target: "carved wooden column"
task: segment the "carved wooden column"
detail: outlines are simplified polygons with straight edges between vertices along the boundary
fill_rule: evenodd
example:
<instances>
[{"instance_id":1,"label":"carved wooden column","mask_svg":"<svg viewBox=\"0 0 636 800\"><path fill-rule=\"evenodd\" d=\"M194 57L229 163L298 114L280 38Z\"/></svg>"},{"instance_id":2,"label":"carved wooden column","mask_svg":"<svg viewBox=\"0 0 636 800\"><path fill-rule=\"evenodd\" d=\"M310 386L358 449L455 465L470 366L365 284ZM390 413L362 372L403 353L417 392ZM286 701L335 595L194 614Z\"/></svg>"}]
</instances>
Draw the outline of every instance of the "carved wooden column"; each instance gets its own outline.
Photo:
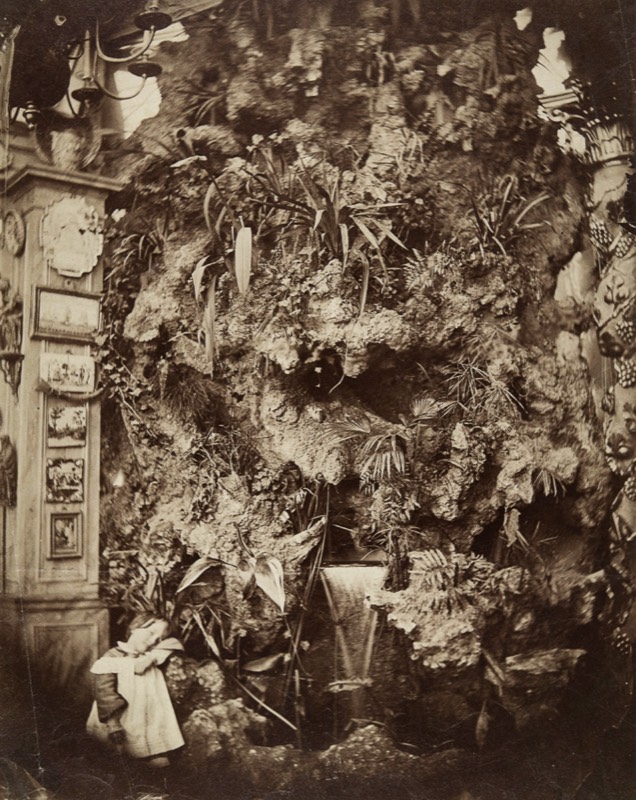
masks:
<instances>
[{"instance_id":1,"label":"carved wooden column","mask_svg":"<svg viewBox=\"0 0 636 800\"><path fill-rule=\"evenodd\" d=\"M581 160L588 170L589 180L587 192L588 228L591 247L580 256L589 256L592 250L596 271L593 311L595 336L585 338L592 393L603 428L604 449L608 464L620 480L620 488L613 504L609 546L610 559L606 569L610 585L609 602L605 614L612 639L621 650L626 639L636 642L636 604L629 605L636 586L636 238L631 225L624 219L623 202L633 168L634 144L632 133L625 121L616 113L597 115L587 102L581 85L572 81L571 88L560 94L542 95L539 99L548 117L561 124L562 145Z\"/></svg>"},{"instance_id":2,"label":"carved wooden column","mask_svg":"<svg viewBox=\"0 0 636 800\"><path fill-rule=\"evenodd\" d=\"M586 138L586 161L593 169L589 192L590 218L590 238L594 247L600 276L594 303L594 318L606 384L603 401L605 453L610 467L622 480L622 485L614 503L611 529L612 565L616 573L618 588L633 593L636 583L636 238L621 221L623 200L627 187L634 147L630 130L621 119L590 122L584 130ZM622 616L622 627L632 642L636 641L636 610L633 605L631 612Z\"/></svg>"},{"instance_id":3,"label":"carved wooden column","mask_svg":"<svg viewBox=\"0 0 636 800\"><path fill-rule=\"evenodd\" d=\"M33 670L44 674L49 689L81 691L90 662L108 645L108 618L98 599L100 443L100 408L91 344L99 326L99 298L102 287L102 221L107 194L121 187L114 181L92 174L66 172L37 163L30 152L16 147L4 197L5 236L0 265L0 292L5 300L0 315L0 366L6 379L0 385L0 408L3 418L0 440L0 500L3 504L1 614L4 639L25 647ZM11 458L18 463L11 475Z\"/></svg>"}]
</instances>

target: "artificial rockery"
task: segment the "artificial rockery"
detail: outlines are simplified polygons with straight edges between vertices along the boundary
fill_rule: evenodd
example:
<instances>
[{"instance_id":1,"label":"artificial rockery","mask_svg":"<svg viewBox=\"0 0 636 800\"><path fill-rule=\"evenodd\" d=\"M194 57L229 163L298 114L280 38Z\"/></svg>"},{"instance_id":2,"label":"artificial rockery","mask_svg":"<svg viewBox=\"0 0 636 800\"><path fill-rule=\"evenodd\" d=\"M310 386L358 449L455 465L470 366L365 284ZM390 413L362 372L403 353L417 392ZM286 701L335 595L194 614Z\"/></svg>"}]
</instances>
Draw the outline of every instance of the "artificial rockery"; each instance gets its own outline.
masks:
<instances>
[{"instance_id":1,"label":"artificial rockery","mask_svg":"<svg viewBox=\"0 0 636 800\"><path fill-rule=\"evenodd\" d=\"M526 797L573 796L593 762L601 731L618 722L625 708L629 663L615 631L629 603L620 541L612 534L611 507L619 487L605 460L588 366L581 356L581 336L593 328L593 285L559 305L554 298L558 275L577 253L589 249L585 170L557 144L557 125L540 117L533 69L542 43L538 23L520 31L509 10L473 17L400 3L361 2L338 9L330 4L228 4L186 21L187 43L162 44L161 110L128 140L101 157L127 186L114 200L100 358L103 386L103 592L112 605L129 613L148 603L172 615L189 656L168 670L192 765L243 775L262 790L288 787L301 779L406 776L440 798L464 788L526 781ZM333 687L311 658L335 633L321 606L320 569L327 563L353 557L386 561L387 581L369 597L379 616L376 699L332 739L317 720L333 696L361 689L374 697L373 677L362 687Z\"/></svg>"}]
</instances>

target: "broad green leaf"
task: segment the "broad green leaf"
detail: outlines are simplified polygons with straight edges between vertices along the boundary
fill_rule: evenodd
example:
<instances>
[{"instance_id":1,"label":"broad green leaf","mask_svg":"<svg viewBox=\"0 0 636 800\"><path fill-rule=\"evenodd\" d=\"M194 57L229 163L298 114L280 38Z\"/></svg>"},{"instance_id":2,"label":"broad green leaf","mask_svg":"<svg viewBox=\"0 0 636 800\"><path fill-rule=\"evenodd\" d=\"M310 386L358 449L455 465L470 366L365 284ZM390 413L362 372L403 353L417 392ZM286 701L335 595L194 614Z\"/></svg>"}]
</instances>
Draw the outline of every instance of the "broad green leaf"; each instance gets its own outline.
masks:
<instances>
[{"instance_id":1,"label":"broad green leaf","mask_svg":"<svg viewBox=\"0 0 636 800\"><path fill-rule=\"evenodd\" d=\"M202 283L205 272L210 265L209 256L205 256L198 261L192 274L192 278L194 289L195 300L198 302L201 298L201 291Z\"/></svg>"},{"instance_id":2,"label":"broad green leaf","mask_svg":"<svg viewBox=\"0 0 636 800\"><path fill-rule=\"evenodd\" d=\"M145 587L143 592L144 596L148 599L152 599L153 595L155 592L159 578L158 572L154 569L148 576Z\"/></svg>"},{"instance_id":3,"label":"broad green leaf","mask_svg":"<svg viewBox=\"0 0 636 800\"><path fill-rule=\"evenodd\" d=\"M242 295L246 294L249 287L252 263L252 230L248 227L244 227L239 230L236 238L235 249L235 272L239 291Z\"/></svg>"},{"instance_id":4,"label":"broad green leaf","mask_svg":"<svg viewBox=\"0 0 636 800\"><path fill-rule=\"evenodd\" d=\"M505 683L505 673L494 657L484 648L482 648L482 653L487 664L487 667L484 673L487 680L488 680L496 686L498 693L500 693Z\"/></svg>"},{"instance_id":5,"label":"broad green leaf","mask_svg":"<svg viewBox=\"0 0 636 800\"><path fill-rule=\"evenodd\" d=\"M377 226L386 236L403 249L407 249L403 242L392 232L388 224L386 224L378 220L373 220Z\"/></svg>"},{"instance_id":6,"label":"broad green leaf","mask_svg":"<svg viewBox=\"0 0 636 800\"><path fill-rule=\"evenodd\" d=\"M271 601L284 613L285 603L284 574L282 564L276 557L268 556L259 556L256 560L254 571L254 577L256 584Z\"/></svg>"},{"instance_id":7,"label":"broad green leaf","mask_svg":"<svg viewBox=\"0 0 636 800\"><path fill-rule=\"evenodd\" d=\"M519 524L520 522L520 512L517 508L506 509L503 526L507 541L508 546L512 546L518 540L521 533Z\"/></svg>"},{"instance_id":8,"label":"broad green leaf","mask_svg":"<svg viewBox=\"0 0 636 800\"><path fill-rule=\"evenodd\" d=\"M202 576L205 572L211 568L219 566L221 562L217 559L208 557L201 557L190 566L179 585L175 593L177 594L189 587Z\"/></svg>"},{"instance_id":9,"label":"broad green leaf","mask_svg":"<svg viewBox=\"0 0 636 800\"><path fill-rule=\"evenodd\" d=\"M217 276L215 275L208 290L208 299L204 315L204 328L206 357L210 366L210 376L214 378L215 340L215 303Z\"/></svg>"},{"instance_id":10,"label":"broad green leaf","mask_svg":"<svg viewBox=\"0 0 636 800\"><path fill-rule=\"evenodd\" d=\"M208 646L215 656L220 660L223 660L217 642L207 629L204 624L198 609L193 609L193 616Z\"/></svg>"},{"instance_id":11,"label":"broad green leaf","mask_svg":"<svg viewBox=\"0 0 636 800\"><path fill-rule=\"evenodd\" d=\"M342 251L342 265L343 271L345 270L347 265L349 252L349 233L348 226L341 222L339 226L340 232Z\"/></svg>"},{"instance_id":12,"label":"broad green leaf","mask_svg":"<svg viewBox=\"0 0 636 800\"><path fill-rule=\"evenodd\" d=\"M215 231L215 227L212 223L210 216L210 204L213 196L216 190L215 182L214 182L209 185L206 193L203 204L203 212L206 225L208 229L211 233Z\"/></svg>"},{"instance_id":13,"label":"broad green leaf","mask_svg":"<svg viewBox=\"0 0 636 800\"><path fill-rule=\"evenodd\" d=\"M250 556L248 559L242 559L239 563L237 567L238 576L244 596L248 595L254 583L254 571L257 560Z\"/></svg>"},{"instance_id":14,"label":"broad green leaf","mask_svg":"<svg viewBox=\"0 0 636 800\"><path fill-rule=\"evenodd\" d=\"M227 208L224 206L221 210L217 218L214 229L220 240L221 232L221 227L224 219L227 213Z\"/></svg>"},{"instance_id":15,"label":"broad green leaf","mask_svg":"<svg viewBox=\"0 0 636 800\"><path fill-rule=\"evenodd\" d=\"M357 217L352 217L353 222L354 222L363 235L371 245L375 248L378 259L386 275L386 268L379 241L373 233L363 221ZM366 303L366 296L365 301Z\"/></svg>"},{"instance_id":16,"label":"broad green leaf","mask_svg":"<svg viewBox=\"0 0 636 800\"><path fill-rule=\"evenodd\" d=\"M518 226L524 217L534 208L540 204L546 201L550 198L550 195L546 193L540 195L535 198L525 206L513 221L513 227Z\"/></svg>"},{"instance_id":17,"label":"broad green leaf","mask_svg":"<svg viewBox=\"0 0 636 800\"><path fill-rule=\"evenodd\" d=\"M527 223L518 226L518 230L527 230L539 228L544 227L550 223L546 220L545 221L533 223Z\"/></svg>"},{"instance_id":18,"label":"broad green leaf","mask_svg":"<svg viewBox=\"0 0 636 800\"><path fill-rule=\"evenodd\" d=\"M372 680L368 678L352 678L333 681L328 684L325 690L332 693L350 692L364 687L368 687L372 686Z\"/></svg>"},{"instance_id":19,"label":"broad green leaf","mask_svg":"<svg viewBox=\"0 0 636 800\"><path fill-rule=\"evenodd\" d=\"M322 189L323 195L321 195L321 189L307 172L305 172L299 176L299 181L305 192L305 196L307 200L312 206L315 209L321 208L323 205L325 191Z\"/></svg>"},{"instance_id":20,"label":"broad green leaf","mask_svg":"<svg viewBox=\"0 0 636 800\"><path fill-rule=\"evenodd\" d=\"M379 251L380 249L380 245L376 237L368 227L362 220L357 217L352 217L353 221L365 237L374 248Z\"/></svg>"},{"instance_id":21,"label":"broad green leaf","mask_svg":"<svg viewBox=\"0 0 636 800\"><path fill-rule=\"evenodd\" d=\"M476 725L475 734L475 738L477 746L481 750L485 743L489 729L490 717L487 711L487 701L484 700Z\"/></svg>"},{"instance_id":22,"label":"broad green leaf","mask_svg":"<svg viewBox=\"0 0 636 800\"><path fill-rule=\"evenodd\" d=\"M370 269L368 260L365 257L362 262L363 271L362 286L361 284L359 307L359 317L361 317L364 312L366 304L368 293L370 273Z\"/></svg>"},{"instance_id":23,"label":"broad green leaf","mask_svg":"<svg viewBox=\"0 0 636 800\"><path fill-rule=\"evenodd\" d=\"M506 214L506 211L510 194L516 182L511 176L505 182L506 186L501 200L499 212L499 219L503 220Z\"/></svg>"},{"instance_id":24,"label":"broad green leaf","mask_svg":"<svg viewBox=\"0 0 636 800\"><path fill-rule=\"evenodd\" d=\"M199 162L206 162L208 157L201 155L193 155L182 159L175 162L170 165L171 168L174 169L194 163Z\"/></svg>"},{"instance_id":25,"label":"broad green leaf","mask_svg":"<svg viewBox=\"0 0 636 800\"><path fill-rule=\"evenodd\" d=\"M276 654L249 661L243 665L243 669L248 672L259 673L266 672L277 666L284 658L285 654L283 653Z\"/></svg>"}]
</instances>

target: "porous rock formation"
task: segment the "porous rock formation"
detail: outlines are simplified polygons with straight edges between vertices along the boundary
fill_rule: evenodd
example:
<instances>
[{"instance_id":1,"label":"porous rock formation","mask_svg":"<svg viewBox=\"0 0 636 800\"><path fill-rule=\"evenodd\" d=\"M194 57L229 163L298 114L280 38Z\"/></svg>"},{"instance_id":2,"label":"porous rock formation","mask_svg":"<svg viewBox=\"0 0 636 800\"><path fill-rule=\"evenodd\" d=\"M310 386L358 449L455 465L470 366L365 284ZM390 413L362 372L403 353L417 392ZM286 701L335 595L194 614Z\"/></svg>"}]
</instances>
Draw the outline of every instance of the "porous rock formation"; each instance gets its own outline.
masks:
<instances>
[{"instance_id":1,"label":"porous rock formation","mask_svg":"<svg viewBox=\"0 0 636 800\"><path fill-rule=\"evenodd\" d=\"M244 6L227 2L217 12L187 21L188 42L163 45L162 110L133 136L147 154L119 155L115 163L129 184L114 204L128 212L112 229L102 364L110 398L104 407L104 585L113 604L132 603L136 592L156 600L159 583L195 657L213 656L225 667L190 659L172 668L169 678L185 731L189 763L210 768L226 759L261 791L289 788L298 774L324 780L402 773L440 798L480 787L475 752L500 753L497 781L530 782L524 797L572 797L591 766L601 732L622 717L629 664L612 643L617 619L628 602L612 571L608 540L610 506L617 488L605 460L579 335L592 325L588 304L569 314L553 300L557 277L581 246L585 222L583 173L557 146L556 126L538 118L536 84L530 72L541 46L539 20L520 32L509 8L467 17L408 4L357 3ZM318 754L268 740L273 705L302 728L302 654L326 633L301 626L316 568L327 553L380 551L390 564L388 584L371 599L408 657L411 695L390 700L369 726ZM245 595L251 569L278 559L284 572L285 617L270 582ZM276 688L290 663L297 665L295 705ZM176 591L190 564L208 557L198 581ZM567 754L550 778L546 758L554 749ZM412 749L408 754L389 744L391 732ZM524 768L508 771L521 753L531 753ZM597 733L582 735L592 719Z\"/></svg>"}]
</instances>

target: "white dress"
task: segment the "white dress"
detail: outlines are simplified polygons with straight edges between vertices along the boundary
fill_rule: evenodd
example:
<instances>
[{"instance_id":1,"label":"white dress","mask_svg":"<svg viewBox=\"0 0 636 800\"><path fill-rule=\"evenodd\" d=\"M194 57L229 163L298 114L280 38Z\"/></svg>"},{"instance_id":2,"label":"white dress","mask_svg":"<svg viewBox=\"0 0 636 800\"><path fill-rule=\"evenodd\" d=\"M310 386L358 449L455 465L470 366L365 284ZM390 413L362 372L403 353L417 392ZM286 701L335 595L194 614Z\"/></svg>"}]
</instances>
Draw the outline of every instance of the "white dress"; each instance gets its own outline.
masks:
<instances>
[{"instance_id":1,"label":"white dress","mask_svg":"<svg viewBox=\"0 0 636 800\"><path fill-rule=\"evenodd\" d=\"M125 732L124 751L134 758L144 758L177 749L185 744L180 730L162 671L154 664L141 674L135 674L135 656L129 655L123 657L103 657L96 661L90 671L95 674L117 674L117 690L128 703L120 718L121 726ZM106 743L111 728L99 720L97 706L94 701L86 727L89 734ZM170 648L150 651L164 662L170 654Z\"/></svg>"}]
</instances>

